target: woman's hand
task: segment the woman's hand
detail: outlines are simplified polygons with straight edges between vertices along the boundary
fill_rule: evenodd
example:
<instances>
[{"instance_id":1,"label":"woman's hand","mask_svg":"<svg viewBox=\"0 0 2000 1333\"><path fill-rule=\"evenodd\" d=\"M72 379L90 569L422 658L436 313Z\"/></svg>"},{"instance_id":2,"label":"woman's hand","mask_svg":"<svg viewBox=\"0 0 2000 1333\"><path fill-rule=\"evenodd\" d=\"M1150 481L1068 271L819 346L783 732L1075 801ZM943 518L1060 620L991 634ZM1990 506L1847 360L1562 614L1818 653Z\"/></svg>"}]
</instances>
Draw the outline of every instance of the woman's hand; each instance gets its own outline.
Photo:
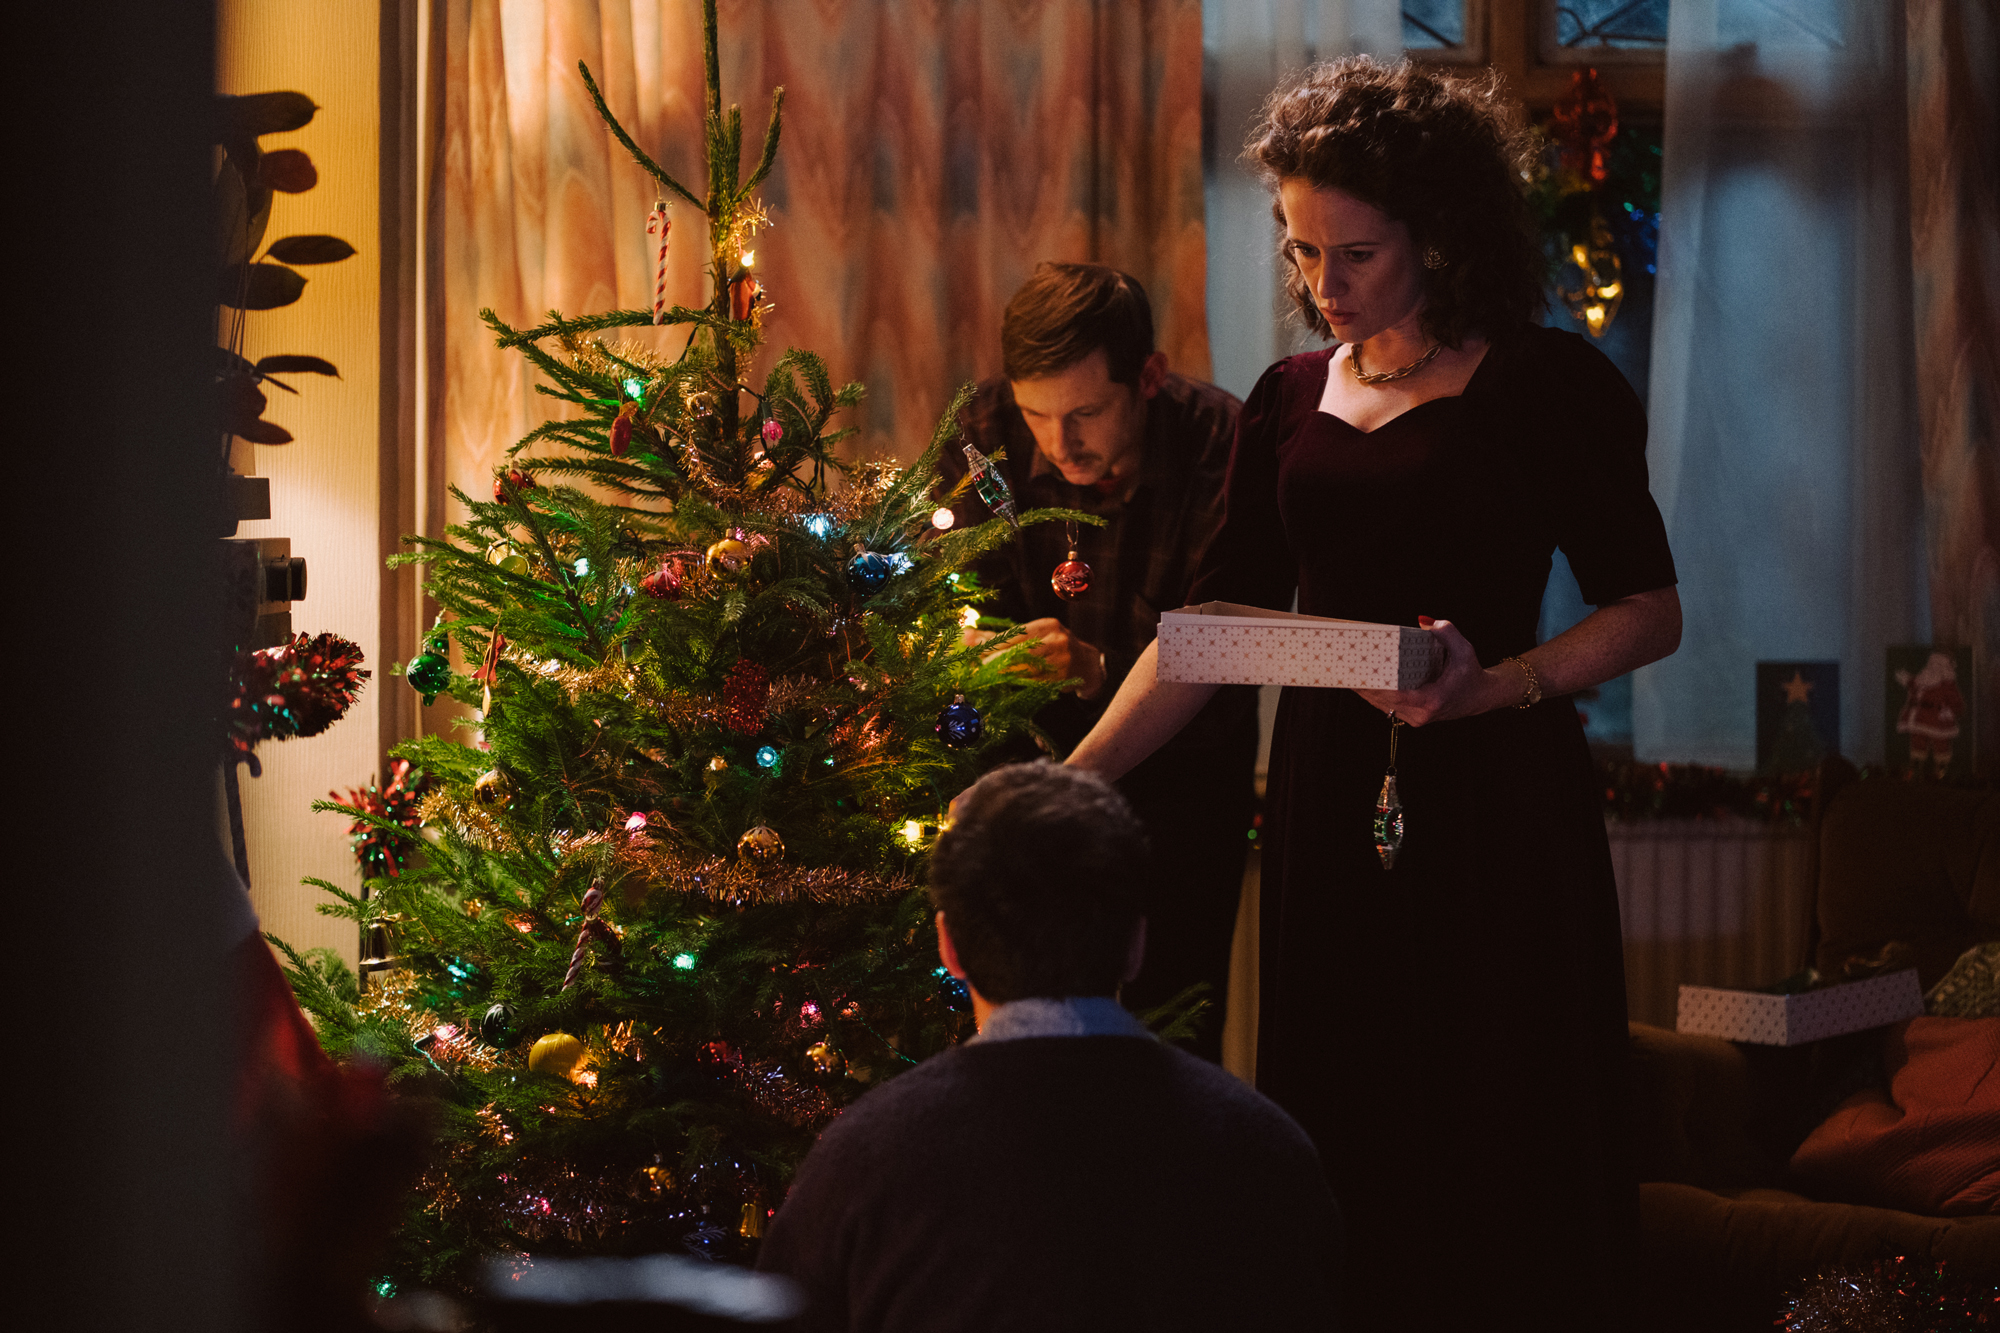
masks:
<instances>
[{"instance_id":1,"label":"woman's hand","mask_svg":"<svg viewBox=\"0 0 2000 1333\"><path fill-rule=\"evenodd\" d=\"M1416 690L1396 691L1358 689L1354 692L1376 707L1413 726L1477 714L1520 701L1526 689L1526 677L1519 667L1506 661L1491 669L1481 669L1474 648L1451 622L1419 616L1419 627L1439 638L1447 653L1444 668L1437 678Z\"/></svg>"}]
</instances>

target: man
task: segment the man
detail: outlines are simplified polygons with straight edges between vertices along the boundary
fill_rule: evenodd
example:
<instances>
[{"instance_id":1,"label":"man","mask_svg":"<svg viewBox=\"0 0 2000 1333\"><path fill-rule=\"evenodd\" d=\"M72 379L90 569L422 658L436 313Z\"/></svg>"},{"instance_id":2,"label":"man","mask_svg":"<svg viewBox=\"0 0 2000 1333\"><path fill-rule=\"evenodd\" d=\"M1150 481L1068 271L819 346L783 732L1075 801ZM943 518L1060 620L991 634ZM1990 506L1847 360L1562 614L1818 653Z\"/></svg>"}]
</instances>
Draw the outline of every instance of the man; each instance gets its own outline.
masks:
<instances>
[{"instance_id":1,"label":"man","mask_svg":"<svg viewBox=\"0 0 2000 1333\"><path fill-rule=\"evenodd\" d=\"M1133 278L1100 265L1043 263L1008 303L1002 325L1003 378L982 383L963 420L966 439L986 455L1005 449L1004 470L1021 509L1062 506L1102 517L1104 526L1075 525L1076 552L1092 568L1088 590L1069 601L1051 587L1051 573L1071 549L1067 524L1032 525L974 567L982 583L999 594L982 611L1022 623L1051 676L1081 682L1036 719L1063 752L1087 734L1155 633L1160 612L1183 606L1199 558L1221 521L1222 484L1240 403L1216 387L1172 374L1155 342L1147 294ZM1216 1005L1190 1049L1210 1060L1220 1059L1221 1013L1254 794L1257 695L1250 687L1226 687L1186 729L1117 784L1151 835L1155 863L1146 969L1126 991L1127 1006L1142 1012L1203 981ZM987 519L986 507L970 493L957 505L961 522ZM962 451L947 451L945 477L952 484L966 471Z\"/></svg>"},{"instance_id":2,"label":"man","mask_svg":"<svg viewBox=\"0 0 2000 1333\"><path fill-rule=\"evenodd\" d=\"M830 1125L808 1157L766 1236L758 1265L800 1281L811 1305L801 1327L814 1332L923 1330L1328 1329L1339 1220L1311 1142L1280 1108L1215 1066L1158 1042L1116 1002L1119 983L1138 972L1146 945L1144 831L1113 787L1085 772L1039 762L999 768L966 791L930 862L942 961L969 987L980 1034L865 1094Z\"/></svg>"}]
</instances>

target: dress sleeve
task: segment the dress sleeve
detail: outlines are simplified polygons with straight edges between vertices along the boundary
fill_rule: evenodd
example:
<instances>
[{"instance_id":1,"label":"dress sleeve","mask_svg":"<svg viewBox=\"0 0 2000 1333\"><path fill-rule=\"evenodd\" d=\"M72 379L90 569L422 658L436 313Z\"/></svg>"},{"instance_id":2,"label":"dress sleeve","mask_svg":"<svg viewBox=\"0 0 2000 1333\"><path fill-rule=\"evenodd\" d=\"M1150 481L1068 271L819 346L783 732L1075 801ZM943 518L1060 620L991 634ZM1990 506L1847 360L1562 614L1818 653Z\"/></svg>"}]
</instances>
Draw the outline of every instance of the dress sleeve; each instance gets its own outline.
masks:
<instances>
[{"instance_id":1,"label":"dress sleeve","mask_svg":"<svg viewBox=\"0 0 2000 1333\"><path fill-rule=\"evenodd\" d=\"M1648 425L1639 399L1614 364L1577 334L1551 330L1540 333L1547 341L1546 367L1550 376L1536 395L1539 409L1553 417L1547 483L1556 541L1568 559L1585 602L1598 606L1678 582L1661 514L1650 493L1645 450Z\"/></svg>"},{"instance_id":2,"label":"dress sleeve","mask_svg":"<svg viewBox=\"0 0 2000 1333\"><path fill-rule=\"evenodd\" d=\"M1289 609L1297 586L1297 563L1286 539L1278 499L1278 448L1288 419L1287 398L1295 372L1290 361L1271 366L1261 377L1239 415L1223 486L1223 518L1197 566L1188 597L1190 604L1219 600L1279 610Z\"/></svg>"}]
</instances>

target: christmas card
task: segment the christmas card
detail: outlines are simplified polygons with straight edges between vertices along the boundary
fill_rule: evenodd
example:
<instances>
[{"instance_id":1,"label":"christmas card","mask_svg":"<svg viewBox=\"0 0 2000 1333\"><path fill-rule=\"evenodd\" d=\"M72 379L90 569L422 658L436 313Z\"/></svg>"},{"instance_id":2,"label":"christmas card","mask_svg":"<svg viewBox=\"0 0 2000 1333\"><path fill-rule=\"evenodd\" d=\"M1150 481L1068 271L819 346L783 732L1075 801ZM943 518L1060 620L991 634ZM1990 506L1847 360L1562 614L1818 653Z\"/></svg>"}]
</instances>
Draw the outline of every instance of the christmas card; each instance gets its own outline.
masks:
<instances>
[{"instance_id":1,"label":"christmas card","mask_svg":"<svg viewBox=\"0 0 2000 1333\"><path fill-rule=\"evenodd\" d=\"M1974 688L1972 651L1969 646L1932 644L1891 645L1886 651L1885 692L1885 762L1889 768L1931 778L1969 778L1974 774L1975 705L1979 692Z\"/></svg>"},{"instance_id":2,"label":"christmas card","mask_svg":"<svg viewBox=\"0 0 2000 1333\"><path fill-rule=\"evenodd\" d=\"M1824 757L1840 753L1839 663L1831 661L1756 662L1756 754L1759 773L1804 773L1813 771Z\"/></svg>"}]
</instances>

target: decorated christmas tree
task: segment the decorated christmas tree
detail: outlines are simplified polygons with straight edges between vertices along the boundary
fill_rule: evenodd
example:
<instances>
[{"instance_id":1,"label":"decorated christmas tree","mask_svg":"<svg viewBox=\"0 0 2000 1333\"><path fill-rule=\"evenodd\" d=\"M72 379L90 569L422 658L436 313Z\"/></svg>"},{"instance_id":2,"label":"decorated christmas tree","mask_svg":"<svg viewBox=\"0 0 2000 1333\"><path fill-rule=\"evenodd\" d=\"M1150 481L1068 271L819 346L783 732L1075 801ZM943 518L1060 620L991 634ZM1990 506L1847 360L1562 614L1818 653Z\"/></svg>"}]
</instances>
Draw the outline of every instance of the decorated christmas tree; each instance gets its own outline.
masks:
<instances>
[{"instance_id":1,"label":"decorated christmas tree","mask_svg":"<svg viewBox=\"0 0 2000 1333\"><path fill-rule=\"evenodd\" d=\"M966 647L980 593L965 567L1022 523L1083 516L1050 510L1016 515L1003 481L974 453L971 481L995 519L957 526L937 485L937 460L955 442L955 402L927 452L909 468L844 460L834 417L860 399L808 351L785 351L757 388L744 382L766 301L751 268L760 186L778 152L782 90L747 175L741 112L720 102L714 0L705 2L707 190L699 196L663 171L620 126L580 66L604 123L661 192L651 228L664 252L673 205L705 222L713 298L705 307L610 311L516 329L485 313L501 344L529 358L559 413L517 442L489 497L457 494L466 516L441 539L411 538L442 616L406 678L478 709L476 724L402 745L391 787L321 806L352 818L367 881L359 896L316 880L374 941L365 982L328 953L289 954L294 987L333 1054L387 1062L398 1086L436 1099L441 1145L411 1204L386 1282L454 1285L485 1255L683 1250L745 1260L814 1136L849 1100L971 1031L963 986L941 972L919 872L951 799L1060 687L1013 671L1024 651L1002 639ZM685 348L671 359L617 331L685 325ZM449 639L478 670L453 671Z\"/></svg>"}]
</instances>

